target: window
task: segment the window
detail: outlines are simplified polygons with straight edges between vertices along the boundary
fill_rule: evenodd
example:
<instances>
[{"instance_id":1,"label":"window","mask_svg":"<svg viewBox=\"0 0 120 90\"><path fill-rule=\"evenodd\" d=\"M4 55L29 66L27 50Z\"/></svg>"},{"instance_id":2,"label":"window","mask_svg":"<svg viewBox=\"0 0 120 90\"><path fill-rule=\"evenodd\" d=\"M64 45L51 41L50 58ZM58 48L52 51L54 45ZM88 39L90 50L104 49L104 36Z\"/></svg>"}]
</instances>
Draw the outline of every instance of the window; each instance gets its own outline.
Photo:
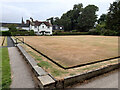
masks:
<instances>
[{"instance_id":1,"label":"window","mask_svg":"<svg viewBox=\"0 0 120 90\"><path fill-rule=\"evenodd\" d=\"M41 27L44 28L44 26Z\"/></svg>"},{"instance_id":2,"label":"window","mask_svg":"<svg viewBox=\"0 0 120 90\"><path fill-rule=\"evenodd\" d=\"M37 26L33 26L36 28L37 28Z\"/></svg>"}]
</instances>

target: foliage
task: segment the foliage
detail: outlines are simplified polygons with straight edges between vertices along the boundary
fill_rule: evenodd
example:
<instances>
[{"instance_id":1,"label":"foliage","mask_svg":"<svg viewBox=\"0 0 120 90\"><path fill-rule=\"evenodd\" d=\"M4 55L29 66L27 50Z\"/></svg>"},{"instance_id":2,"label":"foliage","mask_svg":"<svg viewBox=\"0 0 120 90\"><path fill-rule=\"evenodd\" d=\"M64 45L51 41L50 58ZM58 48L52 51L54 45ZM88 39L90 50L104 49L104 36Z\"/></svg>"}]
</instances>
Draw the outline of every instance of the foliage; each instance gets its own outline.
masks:
<instances>
[{"instance_id":1,"label":"foliage","mask_svg":"<svg viewBox=\"0 0 120 90\"><path fill-rule=\"evenodd\" d=\"M65 13L61 16L61 18L56 17L56 18L53 17L48 19L51 20L52 24L55 25L60 25L64 26L65 31L79 30L79 31L83 32L87 31L92 28L93 28L95 23L97 19L96 11L98 11L98 7L94 5L89 5L84 8L83 9L83 4L82 3L78 4L75 4L72 10L70 10Z\"/></svg>"},{"instance_id":2,"label":"foliage","mask_svg":"<svg viewBox=\"0 0 120 90\"><path fill-rule=\"evenodd\" d=\"M0 31L0 36L11 36L11 35L10 31Z\"/></svg>"},{"instance_id":3,"label":"foliage","mask_svg":"<svg viewBox=\"0 0 120 90\"><path fill-rule=\"evenodd\" d=\"M11 32L12 37L13 36L34 36L35 34L33 30L29 31L25 30L23 31L21 31Z\"/></svg>"},{"instance_id":4,"label":"foliage","mask_svg":"<svg viewBox=\"0 0 120 90\"><path fill-rule=\"evenodd\" d=\"M95 29L90 29L89 32L90 35L100 35L100 31Z\"/></svg>"},{"instance_id":5,"label":"foliage","mask_svg":"<svg viewBox=\"0 0 120 90\"><path fill-rule=\"evenodd\" d=\"M98 24L106 23L107 15L108 14L102 14L98 20L98 22L97 20Z\"/></svg>"},{"instance_id":6,"label":"foliage","mask_svg":"<svg viewBox=\"0 0 120 90\"><path fill-rule=\"evenodd\" d=\"M72 30L72 32L78 32L78 30Z\"/></svg>"},{"instance_id":7,"label":"foliage","mask_svg":"<svg viewBox=\"0 0 120 90\"><path fill-rule=\"evenodd\" d=\"M115 36L119 34L115 31L107 29L103 29L102 31L101 29L101 35L110 36Z\"/></svg>"},{"instance_id":8,"label":"foliage","mask_svg":"<svg viewBox=\"0 0 120 90\"><path fill-rule=\"evenodd\" d=\"M11 80L11 75L10 64L9 60L8 49L6 48L0 48L0 55L2 55L2 86L3 90L7 88L10 88Z\"/></svg>"},{"instance_id":9,"label":"foliage","mask_svg":"<svg viewBox=\"0 0 120 90\"><path fill-rule=\"evenodd\" d=\"M108 11L106 23L106 28L117 32L119 33L120 31L120 1L118 2L113 2L113 4L110 4L109 13Z\"/></svg>"},{"instance_id":10,"label":"foliage","mask_svg":"<svg viewBox=\"0 0 120 90\"><path fill-rule=\"evenodd\" d=\"M30 30L29 34L30 36L34 36L35 35L34 30Z\"/></svg>"},{"instance_id":11,"label":"foliage","mask_svg":"<svg viewBox=\"0 0 120 90\"><path fill-rule=\"evenodd\" d=\"M98 7L94 5L89 5L85 7L82 12L80 16L79 14L78 21L78 27L79 31L83 31L83 29L85 33L85 31L89 31L89 29L93 28L95 24L95 23L97 20L97 15L95 14L97 10L98 12Z\"/></svg>"},{"instance_id":12,"label":"foliage","mask_svg":"<svg viewBox=\"0 0 120 90\"><path fill-rule=\"evenodd\" d=\"M9 25L8 23L7 27L8 27L10 32L16 32L17 31L17 27L16 29L17 25L15 24L11 24Z\"/></svg>"},{"instance_id":13,"label":"foliage","mask_svg":"<svg viewBox=\"0 0 120 90\"><path fill-rule=\"evenodd\" d=\"M53 35L89 35L89 32L55 32L57 33L53 33Z\"/></svg>"}]
</instances>

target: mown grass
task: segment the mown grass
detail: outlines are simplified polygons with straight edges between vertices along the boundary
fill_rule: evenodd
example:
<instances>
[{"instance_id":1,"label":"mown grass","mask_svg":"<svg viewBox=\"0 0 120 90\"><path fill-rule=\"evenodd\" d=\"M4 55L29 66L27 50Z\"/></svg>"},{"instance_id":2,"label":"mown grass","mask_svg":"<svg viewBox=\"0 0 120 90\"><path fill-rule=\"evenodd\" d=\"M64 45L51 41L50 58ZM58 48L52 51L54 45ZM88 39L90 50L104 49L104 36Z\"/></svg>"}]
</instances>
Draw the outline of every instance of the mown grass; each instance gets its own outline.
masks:
<instances>
[{"instance_id":1,"label":"mown grass","mask_svg":"<svg viewBox=\"0 0 120 90\"><path fill-rule=\"evenodd\" d=\"M11 74L10 65L8 52L8 48L0 48L0 55L2 58L2 88L3 90L9 88L10 88L11 80Z\"/></svg>"}]
</instances>

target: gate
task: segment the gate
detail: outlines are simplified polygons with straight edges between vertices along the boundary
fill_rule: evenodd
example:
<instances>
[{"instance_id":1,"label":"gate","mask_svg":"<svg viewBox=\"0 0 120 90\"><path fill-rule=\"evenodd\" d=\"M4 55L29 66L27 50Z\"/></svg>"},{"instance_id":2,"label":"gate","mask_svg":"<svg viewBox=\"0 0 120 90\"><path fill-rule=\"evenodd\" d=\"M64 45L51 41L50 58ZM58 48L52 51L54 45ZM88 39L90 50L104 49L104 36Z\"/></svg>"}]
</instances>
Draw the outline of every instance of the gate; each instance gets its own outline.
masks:
<instances>
[{"instance_id":1,"label":"gate","mask_svg":"<svg viewBox=\"0 0 120 90\"><path fill-rule=\"evenodd\" d=\"M23 43L24 45L24 38L23 37L19 37L15 39L16 43L15 44Z\"/></svg>"}]
</instances>

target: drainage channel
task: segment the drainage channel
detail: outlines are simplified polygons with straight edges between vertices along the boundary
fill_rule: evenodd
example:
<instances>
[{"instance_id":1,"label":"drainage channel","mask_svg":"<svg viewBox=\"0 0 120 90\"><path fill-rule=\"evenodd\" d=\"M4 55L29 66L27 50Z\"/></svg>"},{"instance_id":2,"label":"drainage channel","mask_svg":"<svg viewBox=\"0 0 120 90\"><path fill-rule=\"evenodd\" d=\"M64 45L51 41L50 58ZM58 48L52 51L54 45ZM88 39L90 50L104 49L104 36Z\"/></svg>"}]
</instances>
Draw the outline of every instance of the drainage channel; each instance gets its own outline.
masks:
<instances>
[{"instance_id":1,"label":"drainage channel","mask_svg":"<svg viewBox=\"0 0 120 90\"><path fill-rule=\"evenodd\" d=\"M52 62L61 68L65 70L70 69L72 69L84 66L93 64L105 61L111 61L109 60L120 58L120 56L115 57L102 60L88 63L74 66L70 67L65 67L56 62L52 59L50 58L46 55L34 48L30 45L26 43L18 38L14 37L19 40L31 48L35 51L37 52Z\"/></svg>"},{"instance_id":2,"label":"drainage channel","mask_svg":"<svg viewBox=\"0 0 120 90\"><path fill-rule=\"evenodd\" d=\"M8 36L7 39L7 47L15 47L15 46L10 36Z\"/></svg>"}]
</instances>

